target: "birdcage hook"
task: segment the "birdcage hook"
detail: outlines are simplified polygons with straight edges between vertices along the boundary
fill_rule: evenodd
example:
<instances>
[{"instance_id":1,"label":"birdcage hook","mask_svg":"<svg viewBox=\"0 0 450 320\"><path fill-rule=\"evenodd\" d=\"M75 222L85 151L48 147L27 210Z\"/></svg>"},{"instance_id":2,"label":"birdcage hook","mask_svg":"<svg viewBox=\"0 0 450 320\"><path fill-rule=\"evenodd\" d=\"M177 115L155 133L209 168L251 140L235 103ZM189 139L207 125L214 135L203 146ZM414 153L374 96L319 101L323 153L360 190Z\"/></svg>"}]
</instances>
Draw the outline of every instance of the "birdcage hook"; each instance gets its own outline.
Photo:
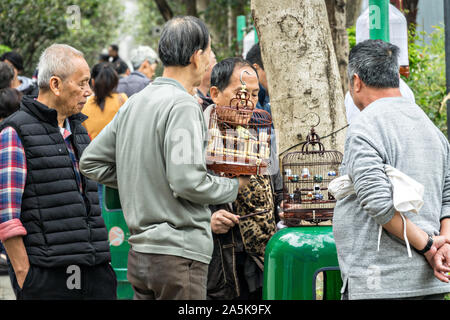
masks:
<instances>
[{"instance_id":1,"label":"birdcage hook","mask_svg":"<svg viewBox=\"0 0 450 320\"><path fill-rule=\"evenodd\" d=\"M246 84L244 80L243 79L243 74L246 73L249 75L253 75L251 73L246 70L243 70L240 75L240 81L242 85L242 86L241 90L237 93L235 97L231 99L230 104L230 106L235 108L238 110L247 109L252 110L254 109L254 105L252 101L250 99L250 95L247 91Z\"/></svg>"},{"instance_id":2,"label":"birdcage hook","mask_svg":"<svg viewBox=\"0 0 450 320\"><path fill-rule=\"evenodd\" d=\"M251 73L246 70L242 70L241 74L240 75L240 81L242 85L242 87L241 91L246 91L246 84L244 80L243 82L243 74L246 73L249 75L251 75Z\"/></svg>"}]
</instances>

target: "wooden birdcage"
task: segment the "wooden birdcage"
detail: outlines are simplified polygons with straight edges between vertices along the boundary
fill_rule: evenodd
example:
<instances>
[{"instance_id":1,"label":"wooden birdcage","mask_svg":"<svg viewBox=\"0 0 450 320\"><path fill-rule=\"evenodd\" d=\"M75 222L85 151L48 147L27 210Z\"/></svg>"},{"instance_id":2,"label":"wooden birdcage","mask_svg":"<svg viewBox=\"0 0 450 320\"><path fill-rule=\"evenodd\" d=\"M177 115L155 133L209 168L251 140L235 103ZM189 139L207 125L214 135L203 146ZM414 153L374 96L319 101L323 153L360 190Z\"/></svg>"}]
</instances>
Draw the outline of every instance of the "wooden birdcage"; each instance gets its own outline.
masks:
<instances>
[{"instance_id":1,"label":"wooden birdcage","mask_svg":"<svg viewBox=\"0 0 450 320\"><path fill-rule=\"evenodd\" d=\"M301 225L303 221L316 224L332 219L336 200L328 191L328 185L337 176L339 167L342 161L342 154L338 151L326 151L313 127L300 151L288 153L282 160L283 174L283 186L284 212L285 222L287 226L296 226Z\"/></svg>"},{"instance_id":2,"label":"wooden birdcage","mask_svg":"<svg viewBox=\"0 0 450 320\"><path fill-rule=\"evenodd\" d=\"M206 154L206 163L208 168L217 174L229 177L234 177L242 175L246 175L267 174L268 170L270 154L270 143L272 120L270 114L264 110L254 109L254 106L247 91L241 75L242 88L230 102L230 106L214 106L209 118L209 132L207 149Z\"/></svg>"}]
</instances>

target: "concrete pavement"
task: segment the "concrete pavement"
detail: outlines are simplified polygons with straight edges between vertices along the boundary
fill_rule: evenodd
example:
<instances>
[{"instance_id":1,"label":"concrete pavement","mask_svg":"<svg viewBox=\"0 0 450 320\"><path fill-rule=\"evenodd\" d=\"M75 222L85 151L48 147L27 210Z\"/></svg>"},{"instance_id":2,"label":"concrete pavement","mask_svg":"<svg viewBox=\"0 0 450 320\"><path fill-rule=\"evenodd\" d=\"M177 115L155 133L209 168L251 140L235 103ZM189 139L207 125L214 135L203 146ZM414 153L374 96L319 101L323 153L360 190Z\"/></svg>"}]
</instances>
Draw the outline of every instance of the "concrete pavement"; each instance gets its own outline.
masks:
<instances>
[{"instance_id":1,"label":"concrete pavement","mask_svg":"<svg viewBox=\"0 0 450 320\"><path fill-rule=\"evenodd\" d=\"M16 298L12 289L10 279L8 275L0 275L0 300L16 300Z\"/></svg>"}]
</instances>

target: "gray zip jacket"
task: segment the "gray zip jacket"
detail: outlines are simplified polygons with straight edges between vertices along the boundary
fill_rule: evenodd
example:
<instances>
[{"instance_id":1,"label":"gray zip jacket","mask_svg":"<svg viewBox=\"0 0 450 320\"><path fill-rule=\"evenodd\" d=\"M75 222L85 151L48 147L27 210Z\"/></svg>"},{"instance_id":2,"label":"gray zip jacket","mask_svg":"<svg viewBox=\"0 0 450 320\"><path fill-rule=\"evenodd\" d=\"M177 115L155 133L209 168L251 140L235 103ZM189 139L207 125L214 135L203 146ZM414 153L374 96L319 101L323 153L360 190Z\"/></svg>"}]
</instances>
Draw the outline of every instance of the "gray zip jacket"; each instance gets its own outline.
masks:
<instances>
[{"instance_id":1,"label":"gray zip jacket","mask_svg":"<svg viewBox=\"0 0 450 320\"><path fill-rule=\"evenodd\" d=\"M140 92L132 96L119 110L116 116L91 143L85 151L80 161L80 170L87 176L96 181L119 190L120 199L126 222L131 232L129 242L133 250L144 253L174 255L206 263L210 262L213 246L210 222L211 215L208 205L232 202L237 198L239 180L217 177L207 173L205 157L207 130L200 105L184 88L180 83L172 79L160 77Z\"/></svg>"},{"instance_id":2,"label":"gray zip jacket","mask_svg":"<svg viewBox=\"0 0 450 320\"><path fill-rule=\"evenodd\" d=\"M338 201L335 208L333 222L333 229L341 272L344 284L341 292L348 290L349 299L384 299L420 296L450 292L450 284L443 283L434 277L433 270L424 257L413 250L412 258L408 258L406 243L383 229L379 251L377 251L378 228L391 220L394 214L391 184L384 170L385 163L392 166L424 185L424 204L418 214L410 213L405 214L412 222L429 234L439 235L441 219L450 218L450 157L448 141L418 106L403 98L380 98L368 106L353 120L348 130L346 139L344 157L340 171L340 175L348 174L354 185L356 193Z\"/></svg>"}]
</instances>

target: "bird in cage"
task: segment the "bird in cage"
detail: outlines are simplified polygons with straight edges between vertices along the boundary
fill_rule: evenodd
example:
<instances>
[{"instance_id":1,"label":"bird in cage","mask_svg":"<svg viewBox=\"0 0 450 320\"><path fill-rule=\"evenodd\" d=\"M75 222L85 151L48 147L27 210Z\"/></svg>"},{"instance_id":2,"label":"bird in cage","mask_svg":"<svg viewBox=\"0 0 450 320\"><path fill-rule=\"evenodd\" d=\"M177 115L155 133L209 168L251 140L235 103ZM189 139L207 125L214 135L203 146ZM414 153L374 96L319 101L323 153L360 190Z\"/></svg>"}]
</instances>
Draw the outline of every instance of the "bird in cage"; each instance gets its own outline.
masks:
<instances>
[{"instance_id":1,"label":"bird in cage","mask_svg":"<svg viewBox=\"0 0 450 320\"><path fill-rule=\"evenodd\" d=\"M292 192L292 188L299 187L303 192L303 197L301 202L290 203L286 200L283 209L283 219L287 226L296 226L303 222L314 223L316 224L325 221L332 220L334 208L336 200L328 191L328 184L337 176L336 169L342 162L342 153L332 150L326 150L321 142L319 136L312 127L308 136L302 146L300 151L294 151L287 154L283 157L282 164L285 174L288 169L295 168L301 169L301 173L299 181L292 187L292 178L285 176L283 183L283 199L287 199L286 195Z\"/></svg>"},{"instance_id":2,"label":"bird in cage","mask_svg":"<svg viewBox=\"0 0 450 320\"><path fill-rule=\"evenodd\" d=\"M319 182L319 183L323 181L323 179L322 175L316 174L318 175L314 175L314 179L313 177L314 182Z\"/></svg>"},{"instance_id":3,"label":"bird in cage","mask_svg":"<svg viewBox=\"0 0 450 320\"><path fill-rule=\"evenodd\" d=\"M308 168L303 168L301 174L302 178L308 178L310 177L310 173Z\"/></svg>"}]
</instances>

